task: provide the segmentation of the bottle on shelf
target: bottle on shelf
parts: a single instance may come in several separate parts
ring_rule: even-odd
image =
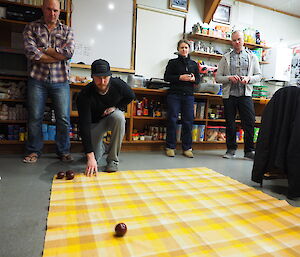
[[[149,106],[148,114],[150,117],[154,117],[154,104],[153,100],[151,100]]]
[[[142,116],[143,112],[142,107],[142,102],[140,101],[137,102],[136,115],[138,116]]]
[[[148,116],[149,115],[148,100],[146,97],[143,97],[142,103],[144,104],[142,104],[143,108],[143,116]]]
[[[162,115],[161,104],[159,100],[156,105],[155,111],[154,115],[156,116],[154,117],[161,117]]]
[[[135,100],[131,103],[133,104],[132,107],[133,105],[132,112],[133,116],[136,116],[137,114],[137,100]]]

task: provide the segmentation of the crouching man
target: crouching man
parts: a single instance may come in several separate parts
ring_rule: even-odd
[[[103,171],[110,172],[118,171],[119,155],[123,138],[125,133],[125,117],[123,111],[126,107],[135,97],[135,95],[131,88],[122,80],[118,78],[112,78],[109,63],[102,59],[93,61],[91,68],[91,74],[93,81],[86,86],[79,94],[77,100],[77,105],[79,116],[79,128],[82,141],[87,160],[85,174],[88,176],[96,175],[98,170],[98,166],[104,154],[107,153],[106,165]],[[104,148],[103,137],[108,130],[112,132],[111,140],[107,150]]]

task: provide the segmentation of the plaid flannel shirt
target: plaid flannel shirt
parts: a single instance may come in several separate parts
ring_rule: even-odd
[[[51,83],[58,83],[65,82],[69,80],[69,76],[70,70],[69,60],[72,56],[74,52],[75,45],[73,32],[71,28],[59,22],[58,22],[56,27],[50,32],[42,19],[29,23],[25,28],[23,32],[25,54],[28,58],[29,72],[29,76],[33,78],[38,80],[45,81],[49,79]],[[44,53],[38,49],[40,48],[53,48],[59,53],[66,56],[67,60],[59,61],[55,63],[41,63],[37,62]]]

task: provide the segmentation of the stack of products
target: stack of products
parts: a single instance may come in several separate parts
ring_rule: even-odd
[[[206,136],[206,140],[209,141],[224,141],[226,140],[225,131],[226,133],[226,128],[222,126],[209,126],[207,127]]]
[[[195,119],[204,119],[205,113],[205,107],[206,103],[202,101],[200,102],[195,102],[194,105],[194,115]]]
[[[27,112],[25,106],[24,108],[22,104],[11,104],[9,105],[0,103],[0,120],[26,120],[27,118]]]
[[[166,140],[166,136],[167,128],[164,126],[146,126],[143,131],[140,131],[136,129],[133,130],[132,139],[135,141],[151,141],[149,140],[155,141],[162,140]]]
[[[49,141],[54,141],[56,136],[56,126],[54,125],[42,124],[42,130],[43,136],[43,140],[46,141],[51,140]]]
[[[21,125],[7,125],[7,140],[14,140],[25,141],[25,128],[20,126]],[[4,137],[3,139],[5,139]]]
[[[255,98],[266,98],[268,94],[268,86],[264,85],[266,86],[260,85],[253,85],[253,90],[252,97]]]

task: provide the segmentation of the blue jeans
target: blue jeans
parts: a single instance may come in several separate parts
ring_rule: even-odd
[[[26,144],[26,149],[27,153],[36,153],[41,154],[43,146],[42,124],[45,107],[48,96],[51,98],[51,102],[54,109],[56,121],[56,139],[55,137],[57,152],[58,155],[68,154],[70,149],[69,129],[70,127],[70,88],[68,82],[60,83],[55,83],[40,81],[30,78],[28,79],[27,95],[28,123],[28,138]]]
[[[169,94],[167,97],[168,114],[167,115],[167,128],[166,147],[172,149],[176,149],[176,135],[177,123],[179,112],[181,112],[182,134],[182,146],[183,152],[192,148],[192,129],[194,117],[194,96],[186,95]]]

